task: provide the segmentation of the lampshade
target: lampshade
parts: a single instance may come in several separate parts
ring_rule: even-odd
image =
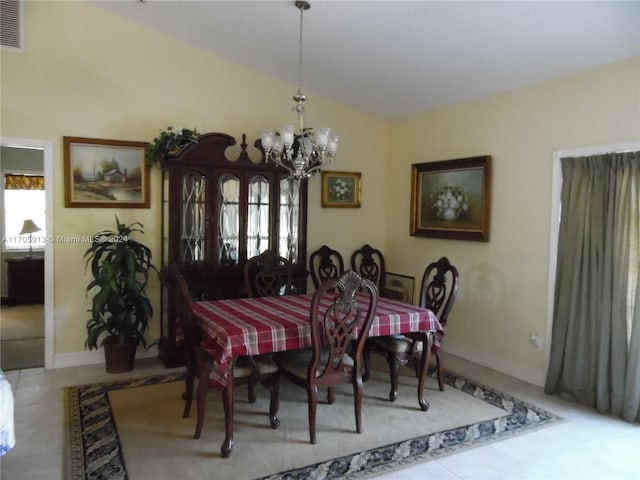
[[[19,234],[19,235],[30,234],[40,231],[41,231],[41,228],[36,225],[31,219],[26,219],[28,220],[24,220],[22,228]]]

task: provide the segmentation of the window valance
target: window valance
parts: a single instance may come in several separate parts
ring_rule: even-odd
[[[5,174],[5,184],[4,188],[7,190],[44,190],[44,176],[40,175],[20,174]]]

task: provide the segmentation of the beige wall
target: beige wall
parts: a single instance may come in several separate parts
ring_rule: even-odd
[[[387,175],[398,179],[387,186],[386,254],[392,270],[419,278],[426,262],[446,254],[458,268],[461,276],[459,296],[449,318],[446,339],[448,349],[489,366],[540,383],[545,376],[548,344],[547,319],[553,153],[559,150],[613,144],[640,139],[640,59],[634,59],[394,123],[391,129],[391,146],[394,153],[387,161]],[[481,155],[492,155],[492,198],[490,238],[489,243],[409,237],[410,178],[411,164]],[[535,349],[530,340],[532,332],[542,336],[542,350]]]
[[[538,384],[544,376],[547,354],[547,302],[552,166],[552,155],[555,150],[621,142],[640,138],[639,59],[635,59],[497,96],[400,121],[388,122],[367,116],[308,93],[311,122],[330,125],[341,134],[341,145],[332,170],[362,171],[362,209],[321,209],[320,204],[320,177],[310,179],[308,241],[309,251],[327,242],[347,256],[365,241],[384,250],[389,271],[415,276],[418,283],[426,262],[447,254],[460,269],[463,284],[447,330],[447,349]],[[24,53],[2,52],[2,136],[50,140],[53,144],[55,235],[87,235],[113,224],[113,212],[124,222],[142,221],[148,242],[159,259],[159,173],[152,172],[152,208],[112,210],[64,208],[62,141],[63,135],[148,141],[167,125],[196,126],[200,132],[221,131],[239,138],[246,131],[251,145],[261,129],[286,121],[295,85],[288,85],[109,14],[91,5],[78,2],[26,2],[26,48]],[[492,236],[488,243],[409,237],[410,164],[479,155],[493,155]],[[75,355],[81,363],[89,301],[83,293],[87,280],[81,259],[86,245],[55,244],[55,358]],[[543,335],[543,350],[533,349],[528,338],[534,331]],[[155,341],[159,332],[157,316],[148,338]],[[155,282],[150,291],[157,304],[158,286]]]
[[[246,132],[251,146],[262,128],[277,126],[288,120],[296,85],[286,84],[106,13],[97,7],[81,2],[35,2],[25,2],[25,52],[2,52],[2,137],[50,140],[54,146],[54,203],[52,207],[55,222],[53,235],[90,235],[101,229],[115,226],[114,212],[124,224],[139,220],[145,227],[145,238],[156,259],[160,258],[160,205],[159,171],[152,171],[151,209],[89,209],[64,207],[62,136],[69,136],[140,141],[149,141],[166,125],[197,127],[200,132],[218,131],[231,134],[238,139]],[[363,209],[320,209],[320,177],[311,179],[309,193],[309,249],[329,242],[349,253],[365,240],[380,245],[384,242],[384,179],[376,173],[385,162],[387,126],[385,122],[326,101],[309,91],[308,109],[311,122],[332,126],[344,138],[332,169],[363,172]],[[91,305],[83,290],[89,279],[84,271],[83,254],[88,244],[54,244],[55,272],[55,293],[54,304],[56,365],[65,365],[64,356],[84,352],[86,309]],[[159,336],[159,322],[157,314],[148,337],[153,342]],[[157,307],[160,289],[156,280],[149,291]],[[250,146],[250,154],[256,158],[257,151]],[[73,361],[84,361],[77,354]]]

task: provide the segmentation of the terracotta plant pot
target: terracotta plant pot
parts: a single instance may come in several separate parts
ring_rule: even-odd
[[[134,364],[136,349],[136,345],[132,343],[118,344],[116,339],[106,339],[103,346],[104,350],[106,371],[108,373],[121,373],[130,371],[134,368]]]

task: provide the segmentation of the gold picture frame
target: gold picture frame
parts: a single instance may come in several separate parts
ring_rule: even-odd
[[[322,171],[322,208],[361,208],[361,172]]]
[[[491,156],[485,155],[473,157],[415,164],[412,165],[412,186],[410,235],[418,236],[489,242],[490,199],[491,189]]]
[[[65,207],[114,208],[150,208],[149,174],[150,170],[145,161],[145,154],[148,143],[141,142],[73,137],[63,137],[64,163]]]

